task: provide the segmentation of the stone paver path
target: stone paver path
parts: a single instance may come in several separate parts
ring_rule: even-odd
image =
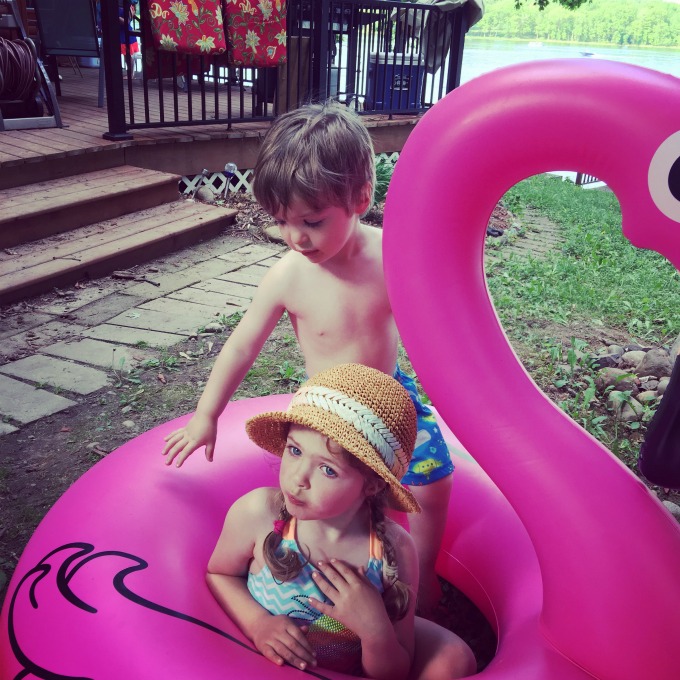
[[[254,243],[243,237],[227,234],[147,264],[143,269],[147,280],[138,282],[107,277],[80,289],[76,288],[62,292],[62,297],[46,296],[6,308],[0,327],[0,448],[3,434],[14,432],[22,426],[76,405],[81,397],[113,383],[114,372],[128,371],[152,356],[148,348],[169,347],[187,339],[208,323],[246,309],[260,280],[271,264],[285,252],[285,246]]]
[[[101,279],[82,289],[75,288],[63,293],[63,297],[39,298],[8,308],[0,326],[0,448],[3,435],[15,431],[23,425],[76,405],[81,397],[111,384],[115,372],[128,371],[150,357],[142,347],[157,348],[170,347],[197,333],[206,324],[247,308],[258,285],[267,270],[285,251],[285,247],[271,243],[259,244],[238,236],[227,234],[155,261],[143,268],[147,281],[119,280],[113,277]],[[541,255],[560,242],[559,226],[530,213],[524,219],[532,224],[525,237],[498,249],[487,249],[487,258],[504,257],[511,253]]]

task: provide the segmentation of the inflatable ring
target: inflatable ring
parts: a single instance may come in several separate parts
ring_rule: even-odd
[[[277,484],[279,459],[258,449],[245,435],[244,420],[261,412],[286,409],[291,395],[277,395],[233,402],[221,417],[215,460],[209,466],[201,455],[192,456],[179,471],[164,465],[160,450],[163,436],[187,421],[186,417],[165,424],[130,441],[91,468],[58,501],[37,528],[19,562],[5,598],[0,635],[0,678],[7,680],[20,677],[165,680],[173,677],[205,680],[231,678],[302,677],[294,667],[277,668],[258,653],[216,603],[205,582],[206,565],[221,530],[223,519],[232,502],[252,488]],[[458,469],[455,502],[440,560],[442,575],[473,594],[495,626],[512,631],[513,621],[521,621],[529,601],[534,610],[540,601],[538,566],[528,536],[503,497],[469,456],[458,450],[455,460]],[[315,677],[340,678],[349,676],[321,669],[308,673]],[[455,445],[455,440],[444,427],[445,436]]]
[[[385,214],[384,257],[388,289],[400,332],[417,374],[443,418],[507,498],[526,528],[540,563],[541,603],[521,634],[525,657],[508,662],[512,644],[501,627],[496,663],[504,663],[506,678],[594,678],[617,680],[679,677],[675,645],[680,636],[680,527],[645,486],[608,451],[551,403],[532,382],[506,339],[488,294],[483,266],[485,229],[495,204],[512,185],[531,175],[561,168],[584,171],[605,181],[620,199],[624,233],[635,246],[654,249],[680,267],[680,80],[658,72],[615,62],[568,59],[530,63],[499,70],[465,84],[428,111],[407,140],[390,183]],[[493,662],[483,675],[496,676]],[[465,357],[453,366],[450,357]]]

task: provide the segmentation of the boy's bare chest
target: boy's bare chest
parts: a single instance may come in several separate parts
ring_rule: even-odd
[[[320,276],[309,281],[307,285],[296,289],[287,306],[290,315],[298,326],[315,335],[343,335],[353,332],[353,329],[391,323],[391,310],[382,278],[377,277],[372,280],[366,277],[359,280],[341,280],[328,276]]]

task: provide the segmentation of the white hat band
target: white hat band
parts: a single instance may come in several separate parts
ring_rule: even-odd
[[[341,392],[321,386],[308,386],[300,389],[293,398],[289,407],[289,411],[294,407],[302,404],[315,406],[338,416],[351,425],[376,449],[385,463],[392,472],[402,472],[406,469],[407,463],[400,443],[379,416],[363,404]],[[395,456],[401,468],[401,471],[395,471]]]

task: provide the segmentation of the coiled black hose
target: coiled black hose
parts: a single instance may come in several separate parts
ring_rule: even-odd
[[[0,37],[0,101],[16,100],[25,101],[34,88],[35,84],[37,57],[34,44],[29,40],[8,40]]]

